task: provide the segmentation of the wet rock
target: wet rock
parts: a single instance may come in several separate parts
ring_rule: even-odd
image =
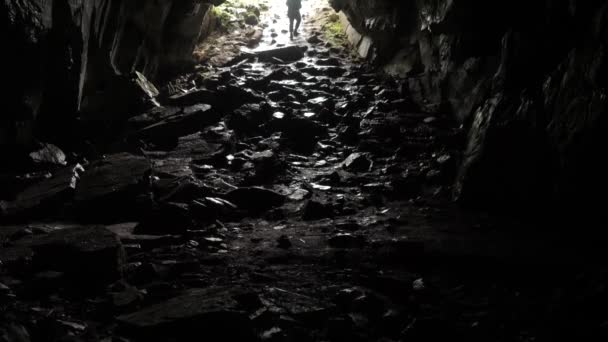
[[[347,144],[353,145],[359,141],[359,127],[356,125],[345,125],[347,126],[343,126],[339,127],[338,132],[338,136],[339,140]]]
[[[225,148],[229,148],[233,142],[225,142],[223,141],[213,142],[214,138],[207,138],[199,133],[195,133],[185,136],[179,137],[176,144],[171,147],[169,151],[146,151],[145,154],[154,160],[171,159],[183,161],[187,159],[191,159],[190,168],[195,164],[204,162],[208,163],[220,156]]]
[[[245,23],[249,25],[257,25],[259,21],[258,17],[255,14],[251,13],[245,17]]]
[[[117,235],[123,245],[136,245],[141,247],[139,248],[147,249],[178,242],[179,237],[174,235],[155,235],[137,234],[138,227],[141,232],[141,228],[139,223],[122,223],[108,226],[106,228]]]
[[[334,210],[332,205],[325,200],[316,197],[311,199],[306,202],[302,211],[302,220],[316,220],[325,218],[329,218],[334,216]]]
[[[304,57],[304,48],[297,46],[290,46],[279,48],[266,50],[257,52],[256,54],[259,59],[263,61],[272,61],[273,58],[277,58],[282,61],[287,62],[294,62],[299,60]]]
[[[369,159],[367,155],[360,153],[353,153],[347,157],[342,164],[344,168],[352,172],[365,172],[370,171],[373,164],[373,162]]]
[[[339,233],[334,235],[328,239],[328,243],[331,247],[338,248],[346,248],[344,249],[353,248],[361,248],[366,242],[364,236],[358,236],[348,233]]]
[[[190,166],[192,162],[192,158],[175,158],[169,157],[162,159],[152,159],[151,161],[152,171],[154,175],[161,177],[176,178],[180,178],[189,177],[193,176],[193,172]]]
[[[145,127],[150,126],[165,119],[173,116],[181,112],[181,108],[176,106],[170,106],[166,107],[155,107],[149,111],[145,113],[132,117],[127,120],[127,126],[130,131],[137,131]]]
[[[144,102],[151,102],[158,106],[155,99],[159,95],[159,91],[152,82],[151,82],[141,73],[136,71],[131,75],[131,79],[134,85],[134,98],[140,98]]]
[[[288,236],[284,235],[281,235],[277,240],[277,247],[283,249],[288,249],[292,247],[292,244]]]
[[[5,342],[30,342],[31,340],[30,335],[25,327],[21,324],[5,322],[6,323],[0,323],[0,341]]]
[[[50,269],[63,272],[81,282],[97,286],[121,277],[125,260],[125,255],[123,247],[117,235],[102,226],[82,227],[60,229],[45,235],[19,241],[21,245],[31,248],[34,252],[34,264],[41,269]]]
[[[239,340],[255,340],[248,316],[241,305],[237,300],[240,294],[237,289],[225,287],[211,287],[206,289],[194,289],[178,297],[173,298],[165,302],[148,307],[140,311],[120,316],[117,318],[122,330],[129,335],[136,337],[157,340],[177,339],[179,341],[189,341],[194,336],[204,336],[206,340],[212,341]]]
[[[255,29],[251,34],[249,37],[249,41],[247,42],[247,46],[251,48],[253,48],[259,44],[263,37],[263,31],[260,29]]]
[[[234,211],[238,209],[236,205],[228,201],[221,198],[213,197],[206,197],[201,199],[193,201],[191,208],[195,216],[201,219],[206,219],[208,220],[215,217],[226,217],[231,215]]]
[[[340,222],[336,222],[336,228],[340,230],[346,231],[350,231],[352,232],[360,230],[363,226],[356,221],[354,220],[348,220]]]
[[[164,202],[155,205],[149,210],[147,216],[143,218],[135,228],[134,233],[138,235],[167,235],[182,234],[193,225],[193,218],[189,204],[170,202]]]
[[[303,294],[290,291],[275,287],[269,287],[264,293],[260,295],[260,299],[263,305],[269,310],[277,314],[286,315],[305,322],[314,322],[318,323],[324,320],[329,313],[330,305],[312,297]]]
[[[388,262],[395,262],[399,260],[404,263],[407,258],[419,257],[426,252],[426,244],[425,240],[409,239],[406,237],[401,238],[396,238],[389,240],[374,241],[372,245],[378,254],[379,258]]]
[[[311,44],[318,44],[322,42],[318,35],[312,35],[311,37],[307,39],[307,42]]]
[[[241,134],[253,134],[259,131],[260,126],[270,120],[272,110],[267,103],[263,103],[259,104],[255,103],[256,104],[246,104],[235,110],[228,120],[228,126]]]
[[[316,64],[322,66],[340,66],[342,63],[340,59],[338,58],[332,57],[330,58],[321,58],[316,61]]]
[[[283,133],[282,137],[288,140],[289,144],[295,150],[304,153],[309,152],[315,147],[318,140],[327,134],[327,128],[309,119],[293,118],[285,118],[281,120],[276,120],[270,123],[269,124],[270,128]]]
[[[239,209],[254,212],[262,212],[281,205],[285,202],[285,196],[271,190],[259,187],[246,187],[244,188],[239,188],[229,192],[225,196],[225,198],[232,203],[234,203]]]
[[[81,174],[85,171],[81,165],[77,165],[61,169],[55,172],[48,178],[34,184],[26,188],[18,194],[15,200],[11,201],[0,201],[0,216],[4,215],[8,216],[26,213],[34,209],[39,210],[54,208],[58,207],[64,200],[69,199],[74,192]]]
[[[168,103],[172,105],[184,107],[185,106],[190,106],[202,103],[214,104],[218,99],[220,97],[216,91],[209,90],[204,88],[202,89],[198,89],[183,93],[174,95],[168,98]]]
[[[207,187],[201,182],[189,177],[187,178],[180,178],[176,179],[160,180],[154,183],[153,184],[153,193],[154,197],[157,202],[169,202],[188,203],[196,199],[210,195],[213,191],[211,188]]]
[[[288,196],[289,200],[294,201],[301,201],[305,199],[310,196],[310,192],[308,190],[304,189],[296,189]]]
[[[321,67],[317,66],[312,66],[301,69],[301,72],[305,73],[312,76],[339,77],[345,75],[347,71],[345,68],[336,66]]]
[[[49,296],[56,294],[62,289],[68,287],[70,280],[64,272],[50,270],[38,272],[32,276],[31,280],[26,283],[27,292],[36,296],[42,297]],[[81,283],[77,285],[83,285]]]
[[[395,176],[391,180],[390,184],[394,192],[398,197],[403,198],[409,198],[414,197],[418,195],[421,189],[423,183],[423,176],[416,172],[407,170]]]
[[[7,246],[3,246],[0,250],[0,260],[2,264],[6,269],[21,272],[30,262],[33,257],[33,251],[26,246],[17,246],[11,247]]]
[[[112,207],[117,207],[126,202],[131,202],[140,194],[148,188],[148,182],[146,178],[150,173],[151,167],[146,158],[137,156],[127,153],[121,153],[108,156],[104,159],[91,164],[79,183],[75,193],[75,200],[81,205],[90,208],[101,204]]]
[[[145,291],[140,290],[135,287],[125,284],[124,288],[120,291],[112,292],[111,295],[112,304],[116,309],[121,310],[133,309],[136,306],[142,302],[145,296]]]
[[[179,137],[194,133],[199,131],[206,126],[214,124],[218,122],[220,118],[218,113],[213,110],[210,105],[204,104],[197,104],[185,108],[179,113],[164,119],[152,125],[143,128],[135,133],[135,137],[154,141],[159,140],[176,139]]]

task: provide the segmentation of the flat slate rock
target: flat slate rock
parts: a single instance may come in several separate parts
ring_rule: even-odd
[[[168,339],[176,339],[180,341],[191,341],[193,336],[199,336],[206,341],[252,340],[253,334],[248,316],[236,299],[240,294],[238,289],[231,287],[212,287],[204,289],[193,289],[182,295],[161,303],[145,308],[140,311],[120,316],[117,319],[123,331],[129,335],[150,339],[156,341],[164,341]]]
[[[152,160],[153,167],[155,171],[165,172],[170,175],[187,172],[186,162],[190,169],[192,162],[199,162],[214,158],[223,151],[223,145],[211,142],[203,138],[200,133],[196,133],[177,138],[177,144],[171,150],[165,151],[145,151],[145,155]]]
[[[266,50],[256,52],[256,56],[260,58],[259,59],[267,61],[273,60],[273,58],[277,58],[282,61],[287,62],[294,62],[299,60],[304,57],[304,48],[297,46],[287,46],[289,47],[284,47]]]
[[[151,166],[146,158],[126,153],[118,153],[120,154],[109,155],[104,159],[93,163],[81,179],[76,189],[75,196],[75,200],[79,202],[93,201],[110,198],[117,194],[124,194],[134,188],[138,188],[145,180],[145,176],[150,173]]]
[[[120,278],[125,260],[125,255],[123,247],[117,235],[103,226],[82,226],[82,227],[59,229],[46,234],[23,238],[15,243],[17,246],[30,248],[34,253],[34,263],[39,269],[60,271],[72,275],[85,282],[108,282]]]
[[[264,293],[260,296],[261,302],[272,312],[276,314],[287,315],[293,316],[294,318],[306,320],[319,320],[325,318],[329,307],[328,304],[312,297],[283,289],[274,287],[271,287],[266,289]]]
[[[63,168],[55,172],[51,177],[42,180],[34,184],[29,186],[19,193],[14,201],[0,201],[0,216],[4,215],[8,216],[28,212],[31,210],[37,209],[45,205],[54,204],[54,201],[65,195],[70,195],[76,187],[80,175],[84,170],[82,166],[78,164],[77,165]]]
[[[135,137],[143,139],[157,140],[162,139],[175,139],[179,137],[197,132],[203,128],[218,122],[221,118],[216,111],[213,111],[211,106],[207,104],[197,104],[184,108],[181,112],[167,117],[153,124],[143,128],[135,133]]]
[[[158,176],[162,178],[178,178],[189,177],[193,176],[193,171],[191,167],[192,158],[182,157],[183,158],[166,157],[168,158],[152,159],[151,162],[154,175]]]
[[[107,226],[107,229],[117,235],[122,243],[127,244],[138,244],[145,248],[158,246],[171,243],[178,240],[179,236],[167,235],[158,235],[136,234],[135,231],[139,223],[133,222],[126,222],[128,223],[123,223]]]
[[[173,105],[184,106],[189,106],[201,103],[208,103],[213,104],[218,101],[219,96],[216,92],[211,90],[205,89],[197,89],[188,92],[174,95],[168,98],[168,102]]]
[[[156,123],[167,118],[177,114],[181,111],[181,107],[169,106],[167,107],[156,107],[145,113],[131,118],[127,121],[127,125],[130,130],[138,130]]]

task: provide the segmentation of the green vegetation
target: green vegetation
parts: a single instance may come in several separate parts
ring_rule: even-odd
[[[234,16],[222,6],[215,6],[213,9],[213,13],[216,18],[220,27],[227,27],[229,26],[231,22],[235,20]]]
[[[345,29],[342,23],[339,19],[338,15],[333,14],[329,18],[329,22],[323,26],[323,32],[326,38],[330,42],[335,45],[341,45],[346,43],[347,38],[345,33]]]
[[[229,0],[219,6],[215,6],[213,12],[218,21],[218,26],[226,30],[230,30],[239,27],[243,27],[245,22],[252,25],[259,20],[260,12],[268,10],[268,6],[265,4],[256,5],[256,1],[252,0]]]

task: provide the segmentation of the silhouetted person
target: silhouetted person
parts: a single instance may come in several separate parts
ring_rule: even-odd
[[[301,0],[287,0],[288,11],[288,15],[290,22],[290,37],[292,40],[294,35],[298,36],[298,30],[301,23],[301,15],[300,11],[301,7]],[[294,21],[296,21],[295,30],[294,27]]]

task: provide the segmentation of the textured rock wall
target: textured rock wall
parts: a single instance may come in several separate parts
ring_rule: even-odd
[[[350,21],[349,36],[366,57],[384,66],[388,72],[402,76],[412,97],[422,109],[431,112],[451,112],[468,129],[468,138],[455,188],[455,196],[468,203],[488,205],[506,203],[508,208],[534,208],[544,204],[554,204],[547,200],[556,197],[559,203],[576,203],[584,207],[596,204],[594,197],[606,193],[606,168],[600,157],[606,142],[608,63],[606,48],[608,41],[608,2],[598,0],[495,1],[473,0],[413,0],[395,1],[331,0],[333,7],[341,10]]]
[[[115,85],[136,70],[151,78],[190,61],[194,46],[210,27],[204,23],[209,19],[210,1],[192,0],[123,1],[119,0],[7,0],[0,2],[0,40],[5,47],[11,47],[5,54],[7,60],[4,64],[5,84],[10,86],[6,92],[5,111],[0,117],[0,143],[27,143],[31,140],[34,129],[42,130],[41,134],[66,131],[58,128],[65,125],[77,111],[118,109],[99,107],[114,96],[112,89],[120,89]]]

